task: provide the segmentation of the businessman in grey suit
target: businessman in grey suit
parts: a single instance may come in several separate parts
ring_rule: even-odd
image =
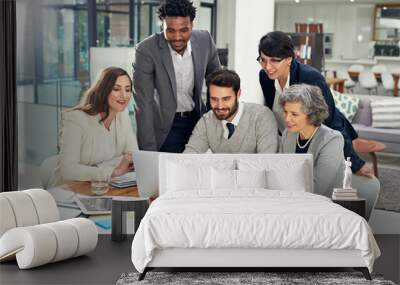
[[[163,32],[152,35],[138,44],[136,48],[133,66],[133,75],[134,97],[136,104],[137,136],[140,149],[178,153],[183,151],[192,131],[198,120],[207,110],[202,98],[202,88],[205,76],[220,68],[217,50],[209,33],[205,31],[193,30],[193,22],[197,10],[189,0],[167,0],[162,2],[158,10],[159,17],[163,24]]]

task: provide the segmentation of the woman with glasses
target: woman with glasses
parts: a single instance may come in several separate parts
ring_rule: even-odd
[[[344,156],[343,152],[344,140],[340,132],[334,130],[324,125],[323,123],[329,115],[328,108],[320,89],[315,86],[304,84],[294,84],[287,88],[280,94],[278,103],[283,111],[284,121],[286,129],[283,131],[280,148],[280,153],[308,153],[313,155],[313,183],[314,193],[331,197],[334,188],[342,188],[345,168]],[[371,179],[366,177],[355,176],[350,174],[352,182],[350,186],[358,190],[358,195],[362,198],[366,198],[367,220],[378,198],[380,186],[379,182],[375,177]]]
[[[285,128],[285,123],[282,109],[279,103],[279,98],[283,91],[293,84],[299,84],[303,83],[311,85],[318,86],[321,90],[328,107],[328,116],[324,121],[325,125],[340,132],[344,139],[344,156],[351,158],[352,166],[352,171],[358,175],[372,177],[373,173],[372,168],[366,165],[365,163],[355,152],[352,145],[352,141],[357,138],[357,134],[353,127],[341,113],[336,109],[333,97],[327,84],[324,77],[315,69],[308,65],[302,64],[295,59],[295,55],[294,46],[290,37],[284,33],[279,31],[275,31],[267,34],[261,38],[259,45],[259,55],[257,59],[262,68],[259,73],[259,78],[266,104],[274,113],[278,123],[278,127],[281,133]]]
[[[109,67],[102,71],[96,81],[83,96],[79,104],[71,109],[63,112],[61,126],[62,126],[61,145],[59,161],[49,186],[58,185],[68,180],[83,181],[100,180],[107,181],[112,177],[122,175],[133,170],[132,152],[137,149],[137,142],[132,129],[127,107],[132,95],[132,80],[125,70],[115,67]]]

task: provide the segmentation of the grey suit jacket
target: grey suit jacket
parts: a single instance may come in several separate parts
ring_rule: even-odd
[[[145,39],[136,46],[135,59],[133,65],[133,77],[134,97],[136,104],[137,136],[139,148],[143,150],[159,150],[166,138],[169,132],[176,112],[177,104],[177,95],[175,74],[172,59],[168,45],[163,33],[157,33]],[[206,31],[193,30],[191,38],[192,54],[194,69],[194,91],[193,99],[195,103],[195,111],[199,119],[206,109],[201,96],[204,79],[207,75],[218,69],[220,65],[216,48],[210,34]]]
[[[307,153],[311,153],[313,156],[314,168],[313,166],[314,186],[314,193],[330,196],[334,187],[342,187],[342,182],[344,170],[344,156],[343,151],[344,139],[340,132],[334,130],[322,124],[321,126],[313,138],[308,149]],[[296,153],[296,145],[297,133],[289,133],[286,128],[282,135],[282,139],[280,147],[280,153]]]

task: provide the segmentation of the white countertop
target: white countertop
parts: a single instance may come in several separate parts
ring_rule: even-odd
[[[325,63],[331,63],[348,64],[368,64],[372,65],[376,64],[376,60],[372,59],[355,59],[357,58],[351,59],[344,59],[336,58],[332,58],[330,59],[325,59]]]
[[[380,61],[396,61],[400,62],[400,56],[395,57],[391,56],[393,57],[389,56],[377,56],[374,58],[378,60],[378,61],[382,60]]]
[[[372,59],[366,59],[368,58],[363,59],[351,58],[345,59],[337,58],[325,59],[325,63],[342,64],[357,64],[372,65],[376,64],[380,61],[384,61],[399,62],[400,64],[400,56],[395,57],[385,56],[377,56]]]

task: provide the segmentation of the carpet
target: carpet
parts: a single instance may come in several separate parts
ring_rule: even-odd
[[[122,274],[116,284],[119,285],[137,285],[153,284],[162,285],[166,284],[175,285],[197,284],[230,285],[263,284],[272,285],[322,284],[327,285],[356,285],[360,284],[377,285],[396,285],[392,281],[384,280],[382,276],[378,275],[372,275],[373,281],[366,280],[360,272],[151,272],[147,273],[144,280],[138,281],[139,273],[134,273]]]
[[[381,184],[381,191],[375,208],[380,209],[384,209],[384,210],[400,212],[400,169],[392,167],[379,166],[379,180]]]

